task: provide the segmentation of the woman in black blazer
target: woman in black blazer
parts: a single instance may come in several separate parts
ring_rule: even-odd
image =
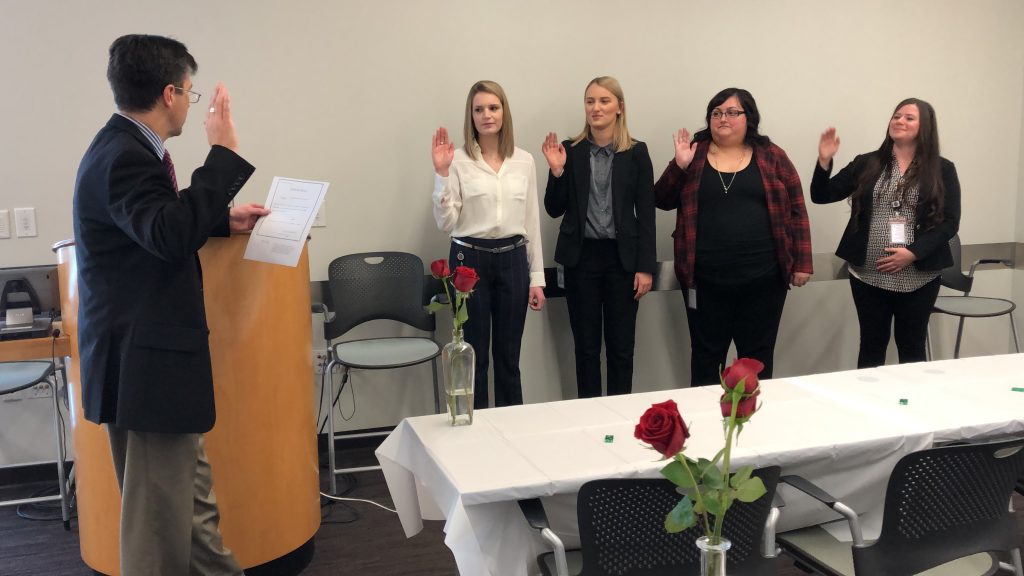
[[[939,291],[941,270],[954,264],[948,242],[957,233],[960,217],[960,186],[954,164],[939,155],[939,141],[934,109],[926,101],[910,98],[899,103],[890,119],[885,139],[877,151],[858,156],[834,177],[829,178],[840,141],[834,128],[828,128],[820,137],[818,158],[811,185],[811,198],[817,204],[830,203],[849,198],[852,207],[850,220],[835,254],[849,262],[851,288],[861,331],[858,368],[884,365],[891,327],[895,323],[895,338],[901,363],[924,361],[928,320]]]
[[[554,260],[564,267],[564,284],[575,349],[578,397],[601,396],[600,358],[603,330],[607,361],[608,395],[631,392],[636,318],[639,300],[650,290],[656,263],[653,182],[653,169],[646,145],[630,137],[626,121],[626,108],[621,87],[615,78],[604,76],[590,81],[585,92],[586,126],[575,139],[559,143],[554,132],[548,135],[542,148],[550,169],[544,200],[546,210],[553,218],[562,217]]]

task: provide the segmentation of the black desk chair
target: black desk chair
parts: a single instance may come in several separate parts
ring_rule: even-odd
[[[577,502],[581,549],[567,552],[559,539],[550,529],[540,501],[536,499],[519,501],[520,506],[528,521],[556,549],[537,558],[538,565],[545,576],[683,576],[700,574],[700,553],[694,541],[704,535],[700,524],[681,533],[669,534],[664,527],[665,516],[678,504],[681,497],[673,483],[663,479],[606,479],[587,482],[581,487]],[[772,576],[776,574],[774,539],[774,522],[778,512],[773,507],[773,499],[780,472],[778,466],[755,470],[753,475],[761,478],[768,492],[753,503],[734,502],[726,516],[722,535],[733,543],[727,555],[727,569],[730,576]]]
[[[974,296],[970,295],[973,285],[975,269],[980,264],[1001,264],[1013,268],[1013,261],[1000,259],[981,259],[974,262],[965,276],[962,269],[961,243],[957,234],[949,242],[954,261],[953,265],[943,270],[941,277],[942,286],[961,292],[960,296],[940,295],[937,299],[932,312],[955,316],[959,318],[957,334],[955,345],[954,358],[959,358],[965,319],[969,317],[974,318],[992,317],[1008,315],[1012,335],[1016,352],[1021,352],[1013,314],[1015,303],[1007,299]],[[929,337],[928,358],[931,359],[930,341]]]
[[[1010,500],[1016,484],[1024,469],[1024,438],[989,443],[943,446],[908,454],[898,462],[889,479],[885,500],[881,534],[875,542],[866,542],[863,538],[856,513],[807,480],[797,476],[783,476],[781,480],[827,505],[845,517],[850,524],[853,542],[839,542],[819,526],[778,534],[777,539],[783,551],[795,558],[798,565],[817,574],[832,576],[904,576],[915,574],[959,576],[987,575],[1001,569],[1023,576],[1015,516],[1010,510]],[[995,552],[1008,553],[1014,564],[1000,563]]]
[[[54,428],[57,448],[56,459],[58,478],[59,495],[34,497],[12,500],[0,501],[0,506],[13,506],[59,500],[61,504],[62,519],[65,530],[70,530],[69,483],[65,474],[64,466],[66,455],[58,397],[58,388],[54,379],[54,363],[50,361],[17,361],[13,362],[0,362],[0,396],[21,391],[43,383],[50,388],[54,412]]]
[[[379,466],[336,469],[334,440],[337,436],[334,418],[334,403],[348,383],[353,369],[373,370],[394,369],[430,362],[435,413],[440,413],[440,403],[436,361],[442,350],[434,339],[435,317],[424,309],[427,288],[422,260],[416,255],[398,252],[374,252],[346,255],[330,262],[328,278],[329,286],[325,311],[324,334],[329,345],[328,360],[325,373],[330,375],[335,366],[342,366],[341,386],[335,395],[333,378],[329,378],[331,403],[328,410],[328,448],[332,494],[337,494],[336,475],[341,473],[380,470]],[[416,336],[356,339],[329,344],[357,326],[373,320],[392,320],[430,333],[429,337]],[[387,431],[342,435],[349,437],[387,435]]]

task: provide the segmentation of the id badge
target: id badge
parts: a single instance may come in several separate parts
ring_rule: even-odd
[[[907,244],[906,229],[907,220],[902,217],[894,217],[889,220],[890,232],[890,244]]]
[[[696,288],[689,288],[687,292],[687,306],[691,309],[696,310],[697,306],[697,295]]]
[[[565,289],[565,284],[564,267],[561,265],[556,265],[556,283],[558,288]]]

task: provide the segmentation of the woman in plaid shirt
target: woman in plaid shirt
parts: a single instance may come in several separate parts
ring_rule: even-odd
[[[657,208],[678,211],[674,233],[675,271],[684,294],[691,342],[691,385],[718,384],[720,367],[724,365],[730,343],[734,342],[739,356],[757,359],[764,364],[763,378],[772,377],[774,348],[788,286],[804,286],[813,272],[809,225],[799,176],[784,151],[758,132],[760,117],[753,96],[744,89],[728,88],[713,96],[706,109],[706,128],[692,136],[683,128],[675,134],[675,156],[654,186]]]

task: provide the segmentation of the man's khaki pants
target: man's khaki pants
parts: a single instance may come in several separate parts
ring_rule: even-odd
[[[115,470],[122,495],[120,537],[120,567],[122,576],[237,576],[243,573],[232,553],[223,546],[219,529],[219,515],[212,487],[212,472],[205,455],[203,435],[199,434],[171,434],[131,431],[107,425]]]

